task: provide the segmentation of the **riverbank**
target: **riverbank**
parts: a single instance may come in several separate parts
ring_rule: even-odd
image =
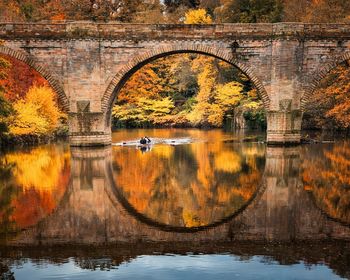
[[[0,148],[1,150],[5,149],[9,149],[15,147],[35,146],[38,145],[51,143],[55,142],[68,140],[68,132],[66,133],[57,133],[49,135],[20,135],[22,136],[6,135],[0,137]]]

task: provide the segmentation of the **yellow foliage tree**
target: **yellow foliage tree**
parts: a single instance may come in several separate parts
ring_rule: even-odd
[[[170,97],[167,97],[159,99],[150,99],[146,97],[140,97],[135,103],[131,103],[124,105],[115,105],[113,108],[112,115],[122,121],[131,121],[139,124],[148,123],[161,124],[167,121],[167,116],[172,112],[170,111],[174,108],[174,104]]]
[[[18,135],[43,135],[52,133],[58,128],[59,120],[63,115],[60,111],[55,100],[55,94],[52,89],[46,86],[33,86],[28,91],[24,99],[16,101],[13,106],[15,113],[14,117],[10,122],[9,129],[11,134]]]
[[[218,122],[214,120],[213,113],[217,113],[212,106],[214,99],[218,73],[217,69],[214,65],[214,59],[210,57],[203,56],[199,56],[193,62],[192,66],[192,70],[198,72],[197,79],[199,90],[197,95],[195,99],[197,103],[194,106],[192,111],[189,115],[188,118],[191,123],[195,125],[211,125]],[[208,119],[210,116],[210,122]]]
[[[192,9],[194,10],[190,10],[185,14],[185,18],[184,23],[187,24],[210,24],[213,22],[211,16],[207,14],[206,10],[204,9]]]
[[[243,85],[238,82],[234,81],[221,85],[219,84],[216,88],[216,92],[215,99],[217,104],[219,104],[222,109],[226,112],[233,109],[236,105],[237,106],[243,97],[242,93],[243,91]]]

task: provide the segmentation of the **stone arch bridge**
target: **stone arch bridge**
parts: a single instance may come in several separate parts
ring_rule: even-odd
[[[111,110],[113,102],[119,90],[130,76],[138,69],[154,59],[172,54],[190,52],[210,55],[228,62],[242,70],[255,84],[267,112],[267,141],[271,144],[288,144],[300,142],[301,119],[305,105],[323,77],[333,68],[343,61],[350,59],[350,24],[313,24],[291,23],[261,24],[170,25],[96,23],[90,22],[69,22],[43,23],[0,23],[0,38],[3,42],[0,47],[0,53],[13,57],[25,62],[44,76],[58,94],[61,105],[69,115],[70,143],[74,146],[84,146],[107,145],[111,143]]]

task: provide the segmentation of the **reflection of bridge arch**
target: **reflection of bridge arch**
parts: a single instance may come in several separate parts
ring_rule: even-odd
[[[313,204],[320,214],[328,220],[335,222],[343,226],[349,227],[350,229],[350,222],[343,221],[342,219],[335,217],[334,217],[326,211],[317,203],[316,198],[313,193],[312,191],[307,191],[309,199]]]
[[[72,168],[70,184],[69,188],[57,209],[43,220],[34,228],[25,231],[16,239],[24,243],[32,242],[63,243],[80,243],[137,242],[141,240],[168,242],[205,241],[219,242],[232,240],[245,241],[287,241],[333,238],[339,238],[350,237],[350,229],[338,223],[330,223],[309,200],[308,195],[303,191],[299,175],[300,161],[300,148],[274,148],[267,148],[263,179],[263,183],[249,202],[233,214],[218,222],[202,228],[173,228],[156,222],[144,216],[125,206],[125,199],[117,193],[115,178],[113,174],[112,148],[90,149],[72,149]]]
[[[258,77],[253,70],[235,56],[232,53],[229,49],[225,49],[202,45],[201,44],[185,43],[179,44],[175,44],[164,47],[159,47],[136,56],[116,74],[108,86],[102,98],[102,112],[110,112],[114,101],[119,91],[133,74],[143,66],[159,58],[160,58],[175,54],[188,53],[195,53],[214,57],[226,62],[242,71],[254,84],[263,103],[266,110],[268,110],[270,106],[270,99],[264,87],[262,82]],[[107,116],[108,119],[110,113]]]
[[[223,216],[215,216],[215,219],[209,215],[212,219],[203,225],[197,226],[185,226],[181,224],[164,221],[162,217],[154,216],[151,214],[144,213],[135,207],[135,205],[130,202],[130,197],[125,195],[123,187],[118,185],[117,178],[112,175],[114,171],[111,165],[108,171],[109,182],[111,186],[109,196],[114,205],[119,204],[131,215],[141,222],[148,225],[159,229],[163,231],[172,232],[197,232],[217,227],[226,223],[240,215],[250,206],[260,199],[266,188],[265,178],[263,176],[263,169],[265,165],[265,158],[261,158],[258,156],[261,161],[258,167],[252,167],[252,174],[257,174],[250,177],[251,172],[234,173],[234,177],[230,177],[230,181],[232,181],[232,186],[237,185],[238,190],[241,190],[249,192],[249,197],[242,198],[242,202],[237,203],[231,202],[229,198],[213,204],[205,205],[209,207],[214,207],[216,213],[219,213]],[[243,184],[237,178],[243,179],[239,175],[246,176],[253,179],[247,179],[247,177],[243,177],[246,182],[252,180],[250,184],[254,184],[253,188],[248,187],[249,183]],[[245,145],[234,151],[239,155],[242,151],[240,150],[251,147]],[[171,212],[178,207],[166,208],[165,212]],[[189,181],[185,187],[189,187],[190,183],[196,178],[190,177]],[[225,205],[225,211],[221,213],[220,205]],[[129,170],[128,166],[124,166],[119,170]],[[216,182],[211,182],[214,184],[221,184],[218,178]],[[146,198],[146,204],[151,202],[150,198]],[[213,193],[210,199],[215,199],[215,194]],[[173,204],[170,202],[164,202],[164,205]],[[201,172],[196,169],[192,172],[196,173]],[[206,208],[205,206],[200,204],[199,208],[203,207],[202,209]],[[153,209],[154,204],[147,205]],[[204,217],[199,214],[201,221]],[[161,173],[156,175],[162,177]],[[167,191],[171,193],[173,189]],[[132,188],[133,184],[128,185]],[[147,170],[143,171],[148,174]],[[183,204],[181,207],[186,208]],[[258,180],[258,185],[255,184]],[[261,150],[264,152],[265,148]],[[176,197],[174,201],[177,202]],[[141,179],[136,180],[140,181]]]
[[[260,199],[266,188],[266,185],[263,178],[261,185],[257,187],[257,190],[248,201],[235,212],[219,220],[207,225],[201,226],[192,227],[188,227],[174,226],[159,222],[137,211],[128,201],[123,195],[113,179],[113,170],[111,169],[108,171],[112,177],[111,183],[113,195],[124,208],[127,212],[141,222],[148,225],[159,229],[163,231],[185,233],[197,232],[217,227],[226,223],[230,221],[241,214],[252,204]],[[110,193],[109,196],[113,204],[115,203]]]
[[[38,72],[41,76],[45,78],[56,93],[58,97],[59,102],[65,112],[69,112],[69,100],[64,91],[63,88],[59,82],[54,78],[52,74],[48,72],[45,68],[37,63],[33,58],[26,54],[25,53],[14,50],[5,46],[0,46],[0,53],[23,62]]]

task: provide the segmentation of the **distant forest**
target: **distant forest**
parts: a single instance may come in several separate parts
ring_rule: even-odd
[[[350,22],[350,1],[344,0],[0,0],[0,17],[2,21],[29,21],[52,20],[89,20],[123,22],[154,23],[183,23],[186,12],[192,9],[205,9],[215,23],[225,23],[240,22],[244,23],[275,22]]]

